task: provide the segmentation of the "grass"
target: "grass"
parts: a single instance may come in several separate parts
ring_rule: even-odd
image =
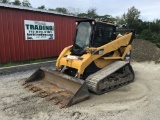
[[[3,67],[9,67],[13,66],[26,64],[35,63],[43,62],[56,60],[58,58],[56,57],[52,57],[54,58],[49,58],[37,59],[29,60],[14,62],[10,62],[2,64],[0,64],[0,68]]]

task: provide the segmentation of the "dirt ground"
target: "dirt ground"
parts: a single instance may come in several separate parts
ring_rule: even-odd
[[[154,44],[148,41],[140,39],[135,39],[134,41],[133,39],[132,48],[133,48],[132,51],[132,60],[141,62],[146,61],[155,61],[156,63],[160,63],[160,48],[159,48]]]
[[[51,101],[49,102],[44,99],[39,97],[21,86],[21,82],[23,78],[30,76],[33,71],[29,71],[11,74],[9,75],[0,76],[0,120],[17,120],[26,119],[26,120],[30,119],[37,120],[37,119],[42,120],[84,120],[84,119],[91,120],[129,120],[127,119],[134,120],[153,120],[151,119],[158,120],[160,117],[160,86],[160,77],[159,73],[160,69],[160,64],[156,64],[153,62],[132,62],[133,67],[136,75],[135,82],[111,92],[102,95],[98,95],[92,94],[89,100],[84,101],[71,107],[64,109],[60,109],[59,106],[55,105]]]

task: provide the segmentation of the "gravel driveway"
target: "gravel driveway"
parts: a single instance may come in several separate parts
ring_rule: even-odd
[[[118,120],[116,119],[123,120],[159,120],[160,116],[160,74],[159,76],[160,68],[160,64],[156,64],[153,62],[131,62],[134,69],[136,77],[134,82],[128,85],[111,92],[102,95],[98,95],[92,94],[90,99],[65,109],[60,109],[59,106],[53,104],[51,101],[49,102],[44,99],[39,97],[21,86],[22,81],[27,77],[31,75],[34,71],[34,70],[16,73],[13,74],[0,76],[0,120],[17,120],[26,119],[26,120],[30,119],[41,120],[85,120],[83,119],[91,120]]]

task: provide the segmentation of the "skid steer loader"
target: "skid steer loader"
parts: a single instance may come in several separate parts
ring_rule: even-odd
[[[102,94],[109,91],[116,89],[133,81],[134,79],[134,72],[130,64],[131,52],[131,44],[133,40],[134,36],[134,30],[130,30],[123,35],[116,35],[116,27],[113,23],[103,22],[92,20],[82,20],[80,21],[76,21],[77,27],[73,45],[66,47],[61,53],[58,58],[56,62],[56,70],[47,69],[45,68],[41,68],[31,75],[24,83],[24,87],[28,88],[42,97],[46,97],[47,100],[52,100],[55,104],[59,104],[62,108],[64,107],[68,107],[81,101],[85,100],[89,98],[89,91],[93,92],[97,94]]]

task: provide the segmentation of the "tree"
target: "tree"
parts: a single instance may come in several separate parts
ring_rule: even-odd
[[[141,34],[141,38],[142,38],[146,40],[151,40],[149,41],[153,40],[153,36],[152,32],[148,29],[144,29],[146,30],[143,30]]]
[[[76,9],[71,7],[67,8],[62,7],[58,7],[54,9],[50,8],[47,10],[52,11],[54,11],[65,14],[76,16],[79,14],[79,9]]]
[[[88,9],[86,13],[81,13],[77,14],[78,17],[82,17],[92,19],[96,19],[98,15],[97,16],[96,9],[97,8],[91,8],[89,9]]]
[[[110,15],[107,14],[102,16],[97,15],[96,19],[102,21],[113,22],[117,19],[114,18]]]
[[[29,1],[27,0],[23,0],[22,5],[22,6],[27,7],[32,7]]]
[[[78,16],[79,12],[80,14],[80,9],[78,8],[68,7],[67,9],[69,14],[74,16]]]
[[[89,16],[85,13],[79,13],[77,16],[79,17],[86,18]]]
[[[159,33],[160,33],[160,20],[156,19],[158,20],[154,20],[153,22],[148,22],[149,26],[149,29],[154,32]]]
[[[136,26],[134,25],[138,23],[137,22],[139,19],[140,15],[140,11],[138,11],[138,8],[137,10],[134,6],[132,7],[129,9],[128,8],[128,13],[123,15],[126,17],[124,17],[127,24],[129,28],[133,28]]]
[[[70,12],[65,8],[58,7],[54,10],[57,12],[65,14],[68,14]]]
[[[55,9],[50,8],[47,10],[51,11],[55,11]]]
[[[0,3],[9,3],[10,0],[0,0]]]
[[[126,24],[122,18],[123,17],[116,16],[115,19],[116,25],[120,28],[125,28]]]
[[[46,10],[45,5],[43,5],[39,7],[37,8],[40,9]]]
[[[17,5],[20,6],[21,4],[22,3],[18,0],[14,0],[16,1],[12,2],[13,5]]]
[[[87,17],[91,19],[96,19],[97,15],[98,16],[96,12],[97,9],[95,8],[91,8],[89,9],[88,9],[87,13]]]
[[[130,28],[138,30],[138,28],[141,24],[142,22],[140,21],[143,21],[139,19],[140,15],[140,11],[138,11],[138,8],[137,10],[134,6],[132,7],[129,9],[128,8],[128,12],[123,14],[121,18],[120,17],[118,23],[119,23],[127,28]]]

